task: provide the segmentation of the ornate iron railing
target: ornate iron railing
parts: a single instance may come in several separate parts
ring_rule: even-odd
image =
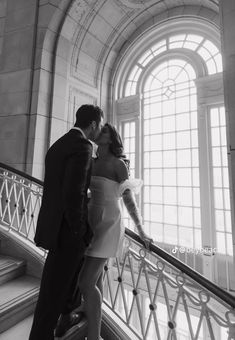
[[[35,234],[37,218],[41,204],[42,193],[43,189],[43,182],[24,173],[4,164],[0,163],[0,223],[1,227],[19,237],[25,242],[32,246],[45,258],[47,252],[42,249],[36,248],[33,239]]]
[[[151,340],[184,340],[188,339],[197,340],[210,339],[214,340],[235,339],[235,298],[230,294],[220,288],[162,249],[152,244],[149,251],[145,250],[138,235],[126,228],[125,241],[121,258],[115,259],[110,259],[105,267],[104,282],[104,302],[119,319],[121,325],[128,328],[136,339]],[[17,234],[21,239],[35,247],[33,241],[38,213],[40,208],[43,186],[42,182],[10,167],[0,163],[0,226],[4,229]],[[45,257],[46,252],[41,250],[41,255]]]
[[[141,239],[130,230],[126,230],[126,238],[123,253],[120,259],[110,260],[105,269],[104,281],[105,285],[104,294],[104,301],[114,312],[134,333],[137,338],[145,340],[188,339],[203,340],[207,339],[220,340],[235,339],[235,298],[230,294],[220,288],[157,246],[151,244],[150,251],[146,251],[141,245]]]

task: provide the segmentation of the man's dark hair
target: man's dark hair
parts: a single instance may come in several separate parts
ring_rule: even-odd
[[[97,125],[100,123],[101,119],[103,116],[103,112],[100,108],[100,107],[89,104],[86,104],[79,107],[76,113],[76,119],[75,126],[77,127],[84,128],[88,128],[92,121],[95,121]]]

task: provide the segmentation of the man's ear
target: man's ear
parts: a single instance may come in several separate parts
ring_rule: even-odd
[[[91,127],[93,131],[97,128],[97,123],[94,121],[91,122]]]

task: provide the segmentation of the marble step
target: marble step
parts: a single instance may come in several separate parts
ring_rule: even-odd
[[[22,275],[25,273],[26,265],[26,261],[12,258],[12,257],[7,256],[0,254],[0,285],[1,285]]]
[[[0,334],[0,340],[27,340],[30,332],[33,319],[33,314],[32,314],[9,329],[4,332]],[[81,324],[75,326],[68,331],[64,336],[59,338],[55,336],[55,340],[84,340],[86,332],[86,321],[84,320],[79,323]]]
[[[0,340],[27,340],[29,337],[29,335],[32,323],[33,317],[33,315],[31,315],[29,316],[12,327],[4,332],[0,334]]]
[[[39,279],[26,275],[22,276],[12,280],[5,283],[0,286],[0,334],[10,328],[24,319],[33,313],[38,296],[39,288]]]

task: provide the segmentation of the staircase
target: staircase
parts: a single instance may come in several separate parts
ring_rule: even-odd
[[[38,296],[39,288],[39,279],[29,275],[27,275],[26,270],[27,265],[26,261],[2,254],[0,250],[0,340],[11,340],[15,339],[20,340],[27,340],[32,320],[32,316]]]
[[[0,241],[3,243],[1,248],[1,243],[0,244],[0,340],[28,340],[30,330],[33,318],[33,314],[38,296],[40,283],[40,279],[34,276],[30,275],[31,271],[27,269],[27,263],[29,268],[31,266],[28,261],[11,255],[5,254],[6,249],[6,245],[4,245],[4,238],[1,239],[2,235],[0,233]],[[75,326],[67,332],[65,336],[57,339],[64,340],[73,340],[78,339],[78,334],[80,339],[83,339],[86,332],[86,323],[84,319],[80,324]],[[13,253],[12,249],[9,253]],[[2,252],[3,249],[4,255]]]
[[[125,241],[121,258],[111,260],[104,266],[104,295],[103,314],[101,335],[106,340],[139,340],[156,339],[163,340],[172,338],[179,339],[186,336],[196,340],[235,340],[235,299],[230,291],[226,291],[173,256],[154,244],[150,245],[149,251],[143,248],[143,243],[137,234],[126,228],[125,235]],[[36,227],[36,222],[41,203],[43,183],[28,175],[0,163],[0,340],[27,340],[32,321],[32,316],[38,294],[39,284],[44,262],[47,254],[44,250],[36,247],[33,241]],[[87,325],[85,321],[69,330],[61,340],[84,340]]]

